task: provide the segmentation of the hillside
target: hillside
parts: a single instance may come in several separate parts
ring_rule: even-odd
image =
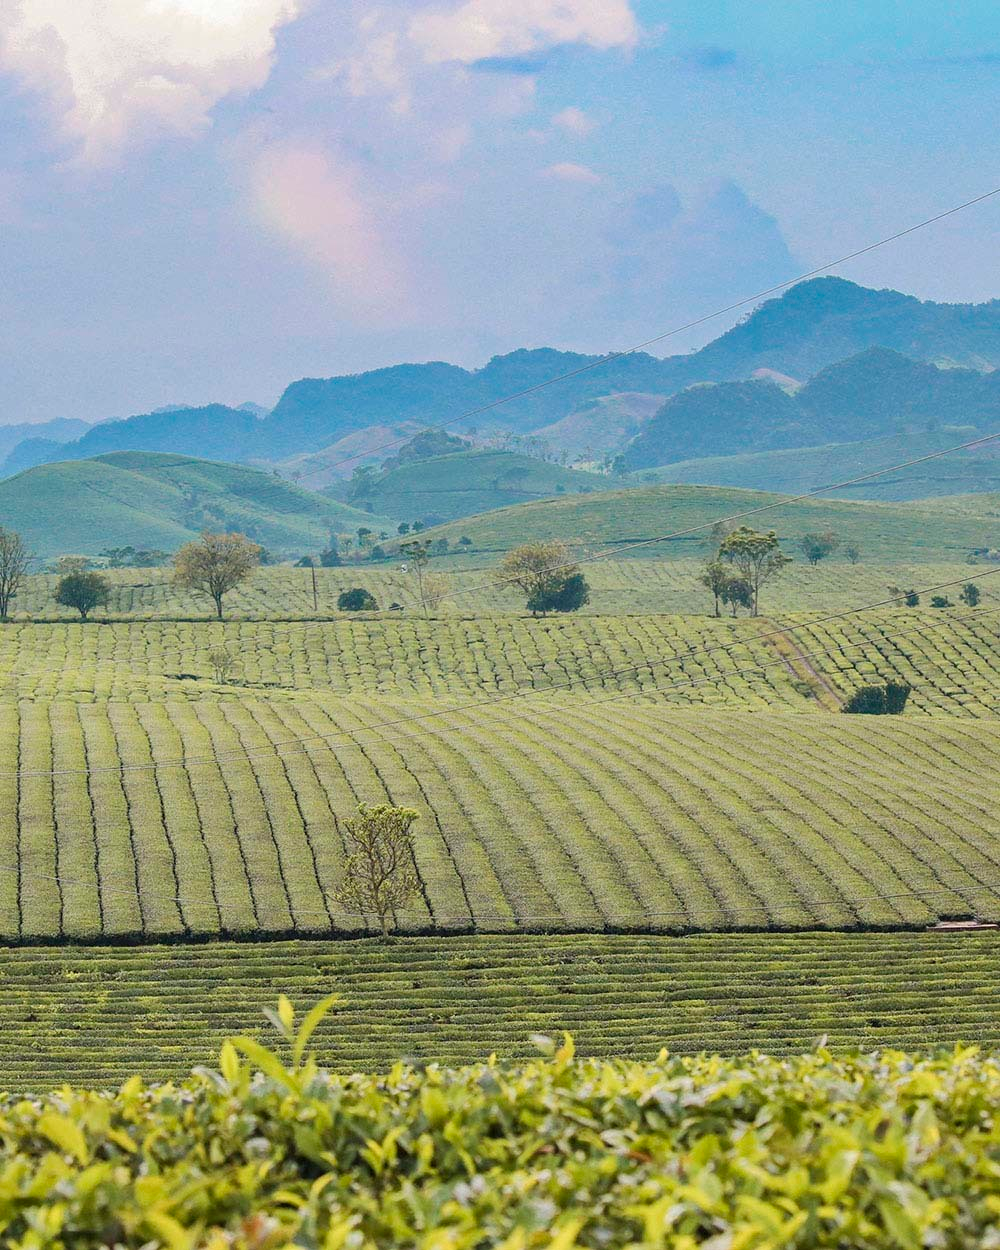
[[[972,427],[947,427],[932,433],[911,433],[873,440],[680,461],[636,474],[637,481],[728,486],[790,494],[798,494],[943,450],[976,436]],[[922,500],[968,492],[967,510],[984,514],[989,504],[973,492],[1000,491],[1000,440],[977,449],[951,455],[835,493],[840,497],[889,501]]]
[[[363,491],[351,497],[355,506],[369,506],[377,513],[391,513],[402,518],[421,520],[428,524],[464,517],[534,499],[547,498],[566,493],[578,494],[611,488],[613,481],[601,475],[572,470],[534,458],[510,452],[486,450],[471,450],[406,462],[366,483]]]
[[[858,441],[950,425],[972,426],[986,430],[1000,429],[1000,372],[983,374],[967,369],[935,367],[880,348],[870,350],[820,371],[792,395],[767,379],[693,386],[671,397],[643,427],[627,449],[625,458],[632,469],[654,467],[682,460],[742,452],[764,452],[784,448]]]
[[[87,460],[60,462],[36,467],[0,483],[0,524],[20,530],[36,556],[44,558],[64,553],[95,554],[106,548],[126,545],[171,551],[206,528],[241,530],[273,551],[297,553],[324,545],[331,526],[345,530],[380,523],[380,519],[308,492],[258,470],[204,460],[142,452],[122,452]]]
[[[723,517],[781,502],[781,496],[755,491],[700,485],[653,485],[525,503],[427,530],[429,538],[447,537],[452,542],[467,534],[477,551],[498,554],[525,542],[557,537],[582,548],[616,548],[663,534],[711,524]],[[973,549],[1000,547],[1000,519],[970,511],[950,516],[938,508],[928,509],[923,524],[917,521],[918,510],[904,504],[815,500],[784,504],[747,521],[757,528],[773,529],[789,545],[805,532],[833,529],[845,544],[857,544],[871,561],[963,560]],[[704,552],[706,530],[667,542],[636,549],[635,556],[665,558]]]

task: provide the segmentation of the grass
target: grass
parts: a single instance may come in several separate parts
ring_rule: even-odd
[[[713,522],[725,516],[776,502],[780,496],[726,487],[683,485],[654,485],[527,503],[426,530],[431,539],[446,537],[453,543],[466,534],[479,550],[500,552],[527,541],[558,538],[587,547],[614,547]],[[805,532],[833,529],[845,545],[858,544],[869,557],[885,562],[963,560],[973,549],[1000,547],[1000,521],[995,517],[914,505],[848,501],[813,500],[788,503],[747,522],[758,528],[775,528],[782,540],[791,545]],[[705,548],[705,533],[698,534],[638,550],[635,555],[665,557]]]
[[[36,556],[45,558],[69,552],[96,556],[102,549],[126,546],[171,551],[206,529],[241,530],[268,548],[297,554],[322,548],[331,529],[350,531],[365,525],[378,529],[392,522],[308,492],[274,476],[255,469],[174,455],[140,452],[118,452],[94,459],[45,464],[0,482],[0,524],[19,530]]]
[[[348,1000],[320,1029],[314,1046],[321,1062],[343,1072],[386,1070],[401,1056],[456,1065],[483,1059],[493,1050],[504,1060],[537,1054],[529,1035],[571,1030],[580,1054],[652,1060],[662,1046],[682,1055],[708,1050],[736,1056],[754,1048],[783,1054],[811,1048],[824,1034],[834,1050],[885,1046],[923,1049],[963,1042],[1000,1047],[1000,957],[995,934],[801,934],[670,936],[520,935],[335,942],[257,942],[141,948],[57,947],[0,951],[5,1016],[0,1041],[0,1086],[23,1092],[65,1083],[112,1086],[136,1072],[157,1080],[180,1075],[195,1063],[210,1062],[223,1037],[243,1031],[267,1037],[259,1009],[283,990],[302,1007],[333,991]]]

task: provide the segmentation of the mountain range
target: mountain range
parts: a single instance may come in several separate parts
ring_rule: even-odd
[[[716,442],[666,440],[674,457],[730,453],[748,445],[741,435],[741,421],[749,414],[756,436],[762,424],[780,440],[787,426],[792,445],[864,436],[820,423],[853,420],[851,404],[863,394],[873,376],[881,398],[871,401],[887,420],[948,418],[929,411],[938,400],[957,405],[963,385],[975,405],[990,407],[995,390],[978,387],[977,379],[1000,364],[1000,300],[976,305],[940,305],[894,291],[873,291],[839,278],[827,277],[804,282],[753,310],[743,321],[697,352],[662,359],[640,352],[604,358],[546,348],[524,349],[494,358],[478,371],[445,363],[403,364],[356,375],[292,382],[269,414],[217,404],[155,412],[99,424],[71,441],[37,429],[8,457],[6,472],[57,459],[81,459],[117,450],[141,449],[272,464],[322,452],[373,427],[413,429],[446,423],[458,433],[508,432],[545,438],[555,451],[579,452],[597,442],[601,451],[620,451],[629,437],[646,438],[641,428],[655,411],[659,429],[675,418],[690,421],[702,402],[717,410],[712,425]],[[810,383],[794,411],[779,397],[783,387],[773,382],[771,391],[735,390],[678,404],[668,419],[662,416],[664,402],[697,384],[746,382],[762,372],[768,377]],[[620,442],[611,446],[600,438],[602,414],[620,430]],[[641,444],[631,461],[651,464],[652,443]],[[889,349],[895,357],[863,358],[870,348]],[[572,375],[551,386],[532,390],[556,375]],[[829,367],[840,363],[846,373],[829,375]],[[731,419],[717,415],[732,400]],[[903,405],[898,412],[883,410],[889,401]],[[892,394],[892,369],[902,376]],[[959,380],[946,378],[959,365]],[[914,396],[901,392],[912,383]]]

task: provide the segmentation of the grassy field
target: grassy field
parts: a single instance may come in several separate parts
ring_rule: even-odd
[[[484,1060],[492,1050],[503,1060],[537,1054],[529,1035],[571,1029],[580,1054],[653,1059],[663,1045],[676,1054],[708,1050],[737,1055],[754,1048],[780,1053],[807,1050],[826,1034],[832,1049],[887,1046],[924,1050],[961,1041],[1000,1047],[1000,953],[995,934],[828,934],[638,937],[624,935],[457,937],[441,943],[413,937],[384,945],[369,941],[247,943],[135,948],[37,948],[0,952],[5,1024],[0,1036],[0,1087],[36,1091],[69,1081],[94,1086],[115,1085],[136,1071],[157,1080],[186,1073],[193,1063],[213,1063],[219,1042],[234,1032],[269,1034],[259,1011],[283,990],[302,1007],[337,991],[349,1000],[321,1028],[314,1043],[320,1061],[340,1071],[387,1070],[400,1056],[456,1064]]]
[[[562,496],[463,519],[426,532],[431,538],[446,537],[454,543],[464,534],[471,538],[479,551],[502,551],[527,541],[555,537],[593,547],[615,547],[704,524],[776,501],[780,496],[726,487],[686,485],[653,485],[587,495]],[[952,513],[940,508],[919,508],[914,505],[818,499],[786,504],[747,522],[760,529],[774,528],[790,546],[805,532],[833,529],[845,544],[857,543],[869,558],[882,562],[963,560],[973,548],[1000,548],[1000,518],[962,511]],[[636,556],[667,558],[705,547],[704,533],[637,550]]]
[[[799,559],[761,594],[762,609],[769,612],[826,611],[851,608],[888,598],[890,585],[921,587],[966,580],[981,580],[984,600],[1000,600],[1000,575],[989,577],[996,563],[902,561],[895,563],[867,560],[858,565],[832,559],[814,567]],[[421,611],[418,588],[413,572],[404,572],[399,559],[317,570],[317,601],[314,606],[311,570],[280,566],[262,568],[225,600],[227,618],[270,620],[346,619],[336,606],[339,592],[356,586],[371,591],[383,613],[397,602],[406,615]],[[713,600],[698,579],[709,553],[705,546],[679,559],[600,559],[584,566],[592,597],[580,615],[622,615],[659,613],[710,614]],[[112,585],[109,603],[95,612],[92,620],[214,620],[214,607],[207,597],[172,586],[169,569],[109,570],[104,574]],[[444,579],[444,594],[431,615],[438,617],[525,614],[524,596],[509,586],[495,585],[491,553],[434,558],[430,569]],[[53,602],[58,578],[50,574],[29,577],[12,607],[13,620],[78,621],[78,614]],[[957,585],[947,592],[955,600]]]
[[[391,522],[312,493],[263,471],[182,456],[142,452],[118,452],[92,459],[45,464],[0,482],[0,524],[20,531],[36,556],[45,558],[70,553],[96,555],[103,549],[126,546],[172,551],[205,529],[243,531],[265,546],[286,554],[317,550],[324,546],[331,528],[352,533],[358,526],[389,527]]]

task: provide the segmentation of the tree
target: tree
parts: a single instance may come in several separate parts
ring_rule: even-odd
[[[207,594],[214,602],[218,618],[222,620],[224,596],[245,580],[259,563],[261,548],[241,533],[216,534],[205,532],[198,541],[190,542],[179,549],[174,557],[174,580],[179,586]]]
[[[764,534],[742,525],[728,535],[720,545],[719,556],[732,564],[749,587],[751,600],[750,611],[753,616],[759,615],[759,597],[761,586],[779,574],[792,559],[781,551],[776,533],[772,530]]]
[[[714,602],[714,614],[717,618],[721,616],[720,604],[723,590],[732,575],[729,566],[716,558],[708,563],[699,578],[700,583],[707,588],[713,596]]]
[[[430,559],[430,540],[424,540],[414,539],[401,544],[401,551],[406,555],[408,564],[403,568],[412,567],[416,575],[418,586],[418,593],[422,609],[426,618],[429,611],[429,598],[426,593],[425,580],[425,571]],[[417,523],[413,523],[415,532]]]
[[[822,532],[812,532],[804,534],[799,541],[800,548],[810,564],[814,566],[834,552],[839,545],[840,540],[832,530]]]
[[[89,557],[77,555],[64,555],[56,562],[55,571],[61,578],[66,576],[87,571],[92,566]]]
[[[749,610],[752,606],[752,595],[749,583],[743,577],[730,575],[726,580],[722,588],[720,597],[725,604],[731,608],[731,615],[735,618],[740,607]]]
[[[227,684],[235,666],[235,657],[227,649],[219,647],[209,652],[208,659],[217,683]]]
[[[384,804],[371,806],[361,803],[356,816],[343,822],[348,853],[343,884],[336,894],[337,900],[349,910],[359,913],[375,913],[383,938],[389,937],[389,919],[416,894],[419,886],[414,857],[411,827],[419,815],[415,810]]]
[[[953,606],[947,596],[937,595],[931,597],[930,603],[933,608],[947,608]]]
[[[855,690],[845,702],[841,710],[844,714],[878,715],[900,715],[904,710],[912,688],[906,683],[887,682],[883,685],[873,685],[863,686]]]
[[[852,565],[856,565],[861,561],[862,555],[861,549],[858,545],[852,544],[844,547],[844,553],[846,557]]]
[[[568,574],[564,571],[543,589],[529,597],[526,605],[531,612],[544,614],[549,611],[566,612],[577,611],[589,601],[590,597],[589,587],[582,573],[576,572]]]
[[[978,606],[981,598],[981,592],[978,586],[973,583],[966,583],[963,586],[959,596],[963,603],[972,608]],[[1,619],[6,619],[5,616]]]
[[[57,586],[55,597],[57,604],[77,609],[83,621],[87,620],[90,612],[96,607],[107,603],[110,593],[109,582],[101,575],[94,572],[75,572],[62,577]]]
[[[16,596],[27,573],[31,558],[22,537],[17,532],[0,527],[0,621],[5,622],[9,619],[11,603]]]
[[[533,613],[576,610],[589,600],[589,588],[578,567],[571,559],[568,546],[559,539],[525,544],[509,552],[499,566],[496,581],[498,585],[515,584],[526,594],[528,607]]]
[[[913,589],[909,589],[903,596],[904,604],[909,607],[919,607],[920,597],[917,591]]]
[[[344,611],[378,611],[378,605],[373,595],[367,590],[363,588],[353,588],[340,593],[337,602],[338,609]]]

